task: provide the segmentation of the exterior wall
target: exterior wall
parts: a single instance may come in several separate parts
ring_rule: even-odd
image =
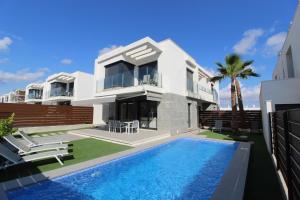
[[[198,106],[197,101],[187,99],[186,97],[175,94],[169,93],[164,94],[161,102],[159,103],[157,111],[158,119],[158,131],[164,133],[169,133],[173,134],[186,132],[189,130],[188,123],[188,103],[191,103],[191,126],[190,130],[198,128],[198,110],[197,112]]]
[[[294,72],[295,78],[300,78],[300,56],[299,58],[300,52],[300,42],[299,38],[300,32],[300,4],[299,2],[294,17],[294,18],[285,42],[284,43],[281,53],[279,56],[276,68],[274,70],[273,74],[273,78],[274,80],[277,75],[277,79],[284,79],[289,78],[288,74],[287,59],[287,54],[290,47],[292,52],[293,58]]]
[[[268,112],[275,112],[275,104],[300,104],[300,92],[298,88],[297,88],[300,84],[300,42],[299,38],[300,32],[300,3],[298,3],[291,27],[290,28],[288,34],[278,58],[278,61],[272,75],[273,79],[272,81],[265,81],[261,83],[260,98],[260,105],[262,113],[263,127],[264,135],[267,145],[269,152],[271,149],[271,143],[270,145],[271,134],[269,128],[269,123]],[[293,77],[289,71],[291,61],[293,65],[294,76]],[[292,54],[292,60],[288,59],[288,55],[291,50]]]
[[[271,146],[270,141],[271,134],[269,128],[269,124],[268,113],[270,112],[274,112],[275,110],[275,105],[278,104],[299,104],[300,102],[300,90],[294,88],[300,85],[300,79],[293,78],[295,79],[279,80],[265,81],[261,83],[260,100],[260,105],[262,114],[263,128],[264,135],[267,146],[269,151],[271,150]]]
[[[90,74],[78,71],[72,74],[73,75],[76,77],[74,83],[74,100],[88,99],[93,97],[94,85],[94,76]]]

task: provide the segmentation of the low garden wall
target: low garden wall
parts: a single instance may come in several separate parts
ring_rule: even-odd
[[[14,125],[16,127],[24,127],[43,126],[62,125],[85,124],[93,124],[93,107],[66,106],[59,105],[59,106],[49,105],[23,104],[0,103],[0,118],[6,118],[15,112],[15,116]]]
[[[230,128],[231,127],[232,115],[232,111],[200,111],[199,114],[199,121],[200,125],[209,127],[213,127],[215,125],[215,121],[218,120],[222,120],[223,122],[223,126],[226,127]],[[250,111],[244,111],[244,127],[242,128],[252,128],[251,123],[253,122],[257,123],[258,128],[262,129],[262,120],[261,111],[259,110],[252,110]],[[240,118],[239,116],[239,112],[237,112],[236,123],[241,124]]]

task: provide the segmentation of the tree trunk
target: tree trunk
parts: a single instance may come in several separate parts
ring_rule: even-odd
[[[244,114],[243,100],[242,97],[240,85],[238,80],[236,78],[235,82],[236,90],[237,95],[238,103],[240,118],[241,126],[244,128],[245,127]]]
[[[235,78],[232,77],[231,80],[231,98],[232,114],[232,120],[231,125],[233,130],[236,131],[237,131],[238,127],[236,126],[238,126],[236,118],[237,110],[237,105],[236,101],[237,101],[236,95],[235,82]]]

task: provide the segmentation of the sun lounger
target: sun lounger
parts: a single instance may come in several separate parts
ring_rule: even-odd
[[[10,162],[8,164],[8,162],[2,167],[1,168],[9,167],[10,166],[32,161],[41,160],[52,158],[55,158],[62,166],[63,164],[63,163],[60,158],[69,154],[67,150],[55,150],[43,152],[35,153],[36,154],[25,155],[21,156],[13,152],[6,147],[2,144],[0,144],[0,155]]]
[[[44,151],[53,150],[67,149],[68,147],[68,145],[66,144],[50,144],[33,147],[29,147],[24,144],[16,139],[13,135],[8,135],[3,137],[6,141],[19,150],[19,153],[24,154],[29,154],[35,152],[40,152]]]
[[[45,142],[42,143],[37,141],[33,138],[27,134],[23,131],[18,131],[18,134],[22,136],[23,139],[29,143],[29,145],[27,146],[34,147],[43,145],[56,144],[60,144],[67,143],[70,141],[62,141],[55,139],[50,139],[49,137],[49,141]]]

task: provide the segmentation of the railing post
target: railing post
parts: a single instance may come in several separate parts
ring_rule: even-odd
[[[290,150],[288,126],[288,111],[284,111],[283,115],[284,131],[285,142],[286,158],[286,164],[287,172],[286,170],[287,178],[288,195],[288,199],[290,200],[293,200],[292,183],[292,176],[291,167]]]

